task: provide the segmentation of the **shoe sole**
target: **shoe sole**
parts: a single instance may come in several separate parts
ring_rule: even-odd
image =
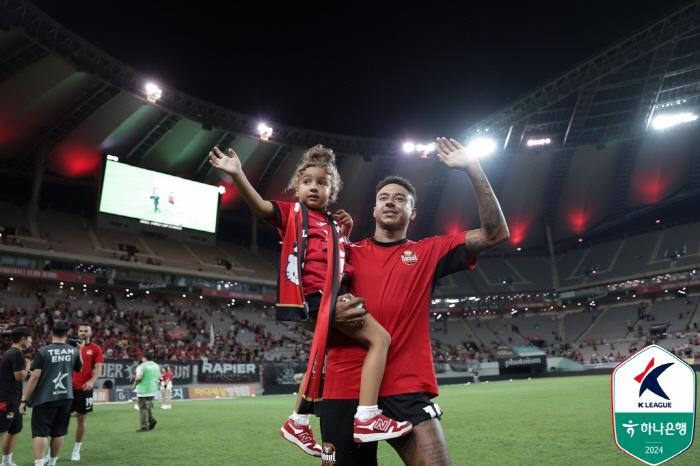
[[[280,435],[288,441],[292,443],[298,447],[307,454],[311,456],[318,457],[322,456],[321,452],[317,452],[309,449],[303,444],[294,436],[283,429],[280,430]]]
[[[366,443],[387,440],[400,437],[405,435],[409,433],[414,426],[410,424],[402,429],[394,432],[388,433],[361,434],[354,433],[353,435],[355,443]]]

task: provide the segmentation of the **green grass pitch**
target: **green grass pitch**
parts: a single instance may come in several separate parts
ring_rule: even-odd
[[[584,376],[491,383],[475,385],[442,387],[440,396],[436,400],[444,412],[442,422],[454,465],[545,466],[561,466],[634,465],[643,464],[620,451],[615,445],[612,430],[609,376]],[[290,395],[226,400],[175,402],[172,410],[161,410],[156,402],[157,427],[150,433],[137,433],[138,414],[131,404],[97,406],[88,419],[88,431],[82,447],[81,463],[69,463],[74,442],[75,422],[73,419],[58,463],[109,466],[133,466],[161,464],[170,466],[211,465],[320,465],[320,460],[308,456],[280,437],[277,432],[293,409],[294,397]],[[13,459],[19,466],[32,466],[30,418],[26,417],[24,431],[20,435]],[[665,464],[676,466],[696,466],[699,462],[700,447],[696,442],[690,449]],[[401,461],[388,444],[379,443],[379,465],[402,465]],[[318,422],[313,419],[314,432],[320,437]]]

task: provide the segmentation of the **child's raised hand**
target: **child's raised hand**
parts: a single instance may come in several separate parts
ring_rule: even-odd
[[[347,212],[342,209],[339,209],[333,216],[340,226],[347,225],[351,226],[352,228],[353,222],[352,217]]]
[[[339,209],[333,216],[336,221],[340,227],[341,231],[344,236],[349,236],[353,226],[353,221],[351,216],[346,212],[342,209]]]
[[[235,176],[243,172],[240,160],[232,149],[228,150],[230,157],[221,152],[218,147],[214,147],[214,151],[210,151],[209,158],[210,165],[232,176]]]

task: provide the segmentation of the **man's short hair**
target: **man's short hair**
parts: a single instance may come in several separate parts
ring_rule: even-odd
[[[54,324],[52,331],[54,337],[61,338],[65,337],[68,332],[70,328],[69,324],[67,322],[63,321],[59,321]]]
[[[386,177],[377,185],[375,195],[379,193],[382,188],[389,184],[396,184],[401,186],[405,188],[408,192],[412,198],[413,202],[412,207],[415,207],[417,202],[417,197],[415,189],[411,183],[406,179],[402,177],[393,175]]]
[[[153,361],[154,359],[154,353],[149,351],[149,352],[144,353],[143,357],[147,359],[149,361]]]
[[[78,328],[84,326],[86,326],[90,328],[90,330],[92,330],[91,325],[90,323],[84,322],[82,323],[80,323]]]
[[[25,326],[19,326],[14,328],[11,332],[10,336],[13,343],[17,343],[24,337],[30,337],[32,334],[32,330]]]

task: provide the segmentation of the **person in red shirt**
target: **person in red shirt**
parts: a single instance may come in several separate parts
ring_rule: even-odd
[[[374,210],[375,232],[373,237],[351,245],[350,250],[354,271],[350,295],[338,296],[335,324],[341,329],[345,326],[361,326],[363,311],[354,308],[363,301],[375,318],[391,335],[392,340],[379,393],[379,406],[389,417],[406,419],[414,425],[410,434],[388,441],[407,466],[433,466],[451,464],[451,459],[439,420],[442,414],[439,406],[431,401],[438,393],[431,348],[428,319],[431,291],[440,278],[455,272],[474,268],[478,255],[507,240],[509,233],[502,211],[477,159],[456,141],[439,138],[437,155],[440,161],[449,168],[467,172],[477,198],[481,228],[453,235],[430,238],[415,242],[405,238],[409,222],[416,217],[416,193],[411,183],[401,177],[386,177],[377,187]],[[377,464],[376,442],[359,447],[353,440],[353,414],[358,402],[359,385],[365,349],[342,333],[336,333],[331,342],[325,375],[324,396],[320,414],[323,445],[323,462],[337,466],[371,466]]]
[[[163,402],[160,409],[171,409],[171,399],[172,383],[174,376],[171,365],[167,365],[163,367],[163,371],[160,378],[162,398]]]
[[[95,383],[101,372],[102,364],[104,363],[103,352],[100,346],[91,342],[92,330],[90,324],[84,323],[78,327],[78,337],[84,344],[81,353],[83,364],[82,371],[73,373],[73,391],[74,397],[71,411],[76,413],[77,422],[76,437],[74,449],[71,456],[71,461],[80,461],[80,450],[86,430],[86,422],[87,414],[93,411],[93,388]]]
[[[332,218],[327,205],[334,201],[342,186],[332,150],[318,145],[307,150],[295,171],[287,189],[294,189],[296,196],[308,209],[308,233],[307,246],[303,256],[301,283],[310,310],[318,310],[322,293],[328,272],[328,243],[335,230],[328,225],[336,220],[344,237],[349,236],[352,226],[352,218],[341,209]],[[369,314],[362,328],[347,327],[340,330],[367,350],[363,362],[361,389],[358,395],[360,402],[356,409],[356,417],[361,426],[354,434],[354,441],[360,443],[395,438],[406,434],[413,428],[409,422],[391,419],[384,415],[377,405],[377,398],[391,340],[388,334]],[[212,166],[230,175],[244,200],[253,211],[277,226],[283,239],[287,233],[290,210],[294,209],[295,203],[264,200],[246,179],[240,161],[233,150],[229,149],[230,158],[215,147],[215,152],[210,152],[209,159]],[[280,431],[281,435],[309,455],[321,457],[322,451],[314,438],[309,423],[309,409],[303,412],[301,388],[294,411]],[[286,278],[298,286],[297,265],[290,260],[286,272]],[[347,279],[350,274],[350,267],[346,264],[344,270],[341,258],[341,268]]]

